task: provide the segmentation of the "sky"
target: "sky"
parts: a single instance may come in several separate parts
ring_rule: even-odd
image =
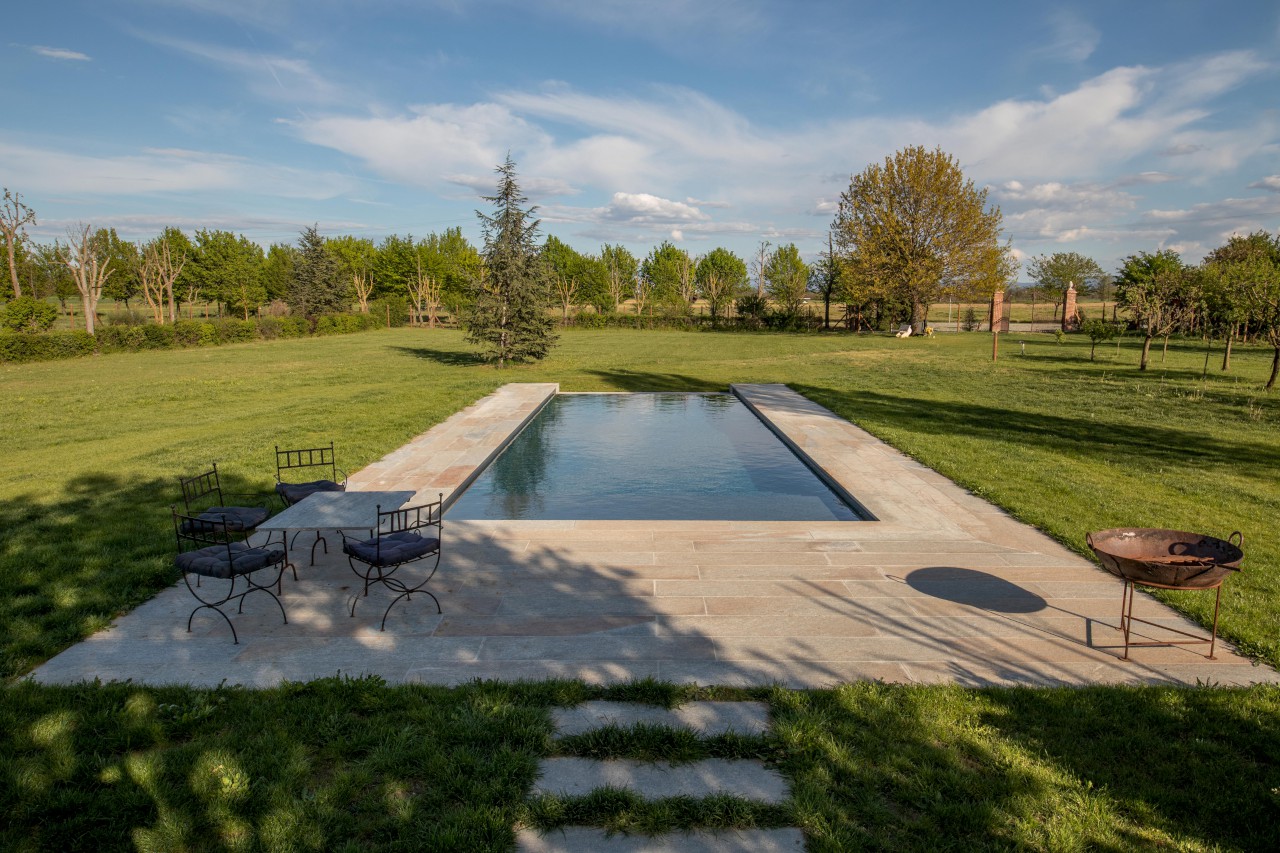
[[[477,214],[496,185],[495,169],[509,154],[546,234],[593,253],[604,243],[622,243],[641,254],[666,239],[697,255],[721,245],[749,258],[762,243],[795,243],[809,259],[823,249],[838,203],[852,176],[909,144],[943,149],[1003,213],[1004,232],[1019,259],[1068,250],[1088,255],[1110,270],[1135,252],[1174,249],[1192,263],[1234,233],[1280,229],[1280,5],[1271,0],[1123,2],[871,2],[812,0],[63,0],[9,5],[0,46],[0,181],[37,212],[34,238],[50,242],[78,223],[114,228],[127,239],[148,239],[165,227],[230,229],[261,243],[292,242],[308,224],[328,235],[423,235],[456,226],[479,243]]]

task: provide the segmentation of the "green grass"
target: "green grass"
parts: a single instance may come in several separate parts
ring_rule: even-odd
[[[0,737],[4,758],[0,849],[508,849],[513,822],[552,827],[580,819],[626,831],[683,826],[800,825],[814,849],[1073,848],[1274,849],[1280,811],[1279,692],[1273,689],[968,690],[863,684],[815,692],[700,690],[644,682],[603,691],[574,684],[479,685],[453,690],[328,681],[264,691],[10,685],[0,692]],[[1271,352],[1240,347],[1231,374],[1218,373],[1216,352],[1204,381],[1199,345],[1173,342],[1167,361],[1139,374],[1135,341],[1102,347],[1091,364],[1086,340],[1028,336],[1025,356],[1011,334],[992,365],[988,335],[940,335],[933,339],[642,332],[568,332],[546,363],[500,372],[475,361],[455,331],[403,329],[357,335],[0,367],[5,463],[0,470],[0,673],[9,681],[174,582],[167,506],[178,498],[176,478],[217,460],[231,491],[269,489],[274,446],[336,441],[340,466],[354,472],[507,381],[558,381],[567,390],[712,390],[737,382],[785,382],[1081,552],[1085,531],[1114,526],[1166,526],[1245,535],[1245,571],[1225,586],[1221,632],[1267,663],[1280,664],[1280,553],[1272,531],[1280,508],[1280,397],[1261,392]],[[522,802],[538,756],[569,753],[602,756],[764,756],[792,778],[796,797],[782,812],[727,800],[642,803],[622,795]],[[674,704],[696,696],[768,698],[778,727],[775,738],[698,741],[656,730],[618,731],[557,744],[549,740],[548,706],[596,697]],[[1170,602],[1204,621],[1208,596],[1170,593]]]
[[[510,850],[515,826],[596,825],[623,832],[654,833],[680,828],[800,826],[812,851],[977,849],[1264,850],[1280,844],[1280,689],[1130,688],[972,690],[863,683],[818,692],[771,689],[736,691],[770,703],[775,733],[728,745],[646,727],[611,731],[603,752],[577,738],[553,741],[549,710],[554,705],[635,696],[630,684],[608,689],[567,682],[459,687],[388,686],[375,679],[325,679],[264,690],[155,688],[125,684],[48,687],[20,684],[0,692],[0,807],[0,848],[7,850]],[[763,806],[723,796],[645,801],[624,792],[600,791],[579,798],[525,797],[542,756],[587,754],[647,759],[662,740],[679,747],[681,761],[712,755],[763,758],[790,778],[794,796],[783,806]],[[670,687],[690,699],[715,692]]]

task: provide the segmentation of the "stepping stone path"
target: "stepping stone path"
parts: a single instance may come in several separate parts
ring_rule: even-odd
[[[788,796],[788,786],[780,774],[758,761],[711,759],[688,764],[618,760],[603,761],[570,757],[543,759],[532,794],[578,797],[604,787],[629,790],[650,800],[684,795],[699,798],[723,793],[771,805],[783,802]],[[567,827],[544,834],[527,828],[517,834],[517,849],[522,853],[647,853],[676,850],[694,853],[779,853],[804,850],[803,834],[797,829],[700,830],[653,837],[616,833],[610,836],[602,829],[591,827]],[[576,735],[612,725],[625,729],[638,725],[687,729],[704,738],[723,734],[760,735],[769,731],[768,707],[758,702],[691,702],[673,710],[622,702],[591,702],[557,711],[554,718],[559,736]]]

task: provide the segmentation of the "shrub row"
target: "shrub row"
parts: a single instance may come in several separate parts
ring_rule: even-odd
[[[0,362],[21,363],[78,357],[99,353],[210,346],[249,341],[351,333],[383,327],[387,324],[387,304],[371,305],[369,314],[337,314],[318,317],[313,324],[300,317],[264,317],[255,319],[179,320],[172,324],[102,325],[93,336],[82,330],[33,333],[0,332]],[[392,325],[402,325],[407,319],[407,312],[392,304],[390,313]]]

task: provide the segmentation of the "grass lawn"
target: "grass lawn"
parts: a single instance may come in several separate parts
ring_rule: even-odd
[[[1091,364],[1087,339],[1027,335],[1025,356],[1011,334],[992,365],[988,335],[940,335],[931,339],[571,330],[545,363],[500,372],[476,362],[456,331],[401,329],[343,336],[0,367],[5,464],[0,471],[0,674],[11,680],[174,581],[168,505],[178,499],[176,478],[217,461],[230,491],[270,488],[274,446],[336,441],[340,466],[354,472],[506,381],[559,381],[565,390],[710,390],[736,382],[784,382],[1082,552],[1085,531],[1114,526],[1165,526],[1245,536],[1245,571],[1225,586],[1220,632],[1256,658],[1280,665],[1280,551],[1272,533],[1280,505],[1280,396],[1261,392],[1271,351],[1238,348],[1230,375],[1218,372],[1216,350],[1204,381],[1200,344],[1173,342],[1166,361],[1137,372],[1137,341],[1104,346]],[[810,693],[766,690],[778,729],[774,741],[684,746],[765,755],[791,776],[797,792],[789,815],[732,803],[518,802],[537,757],[566,748],[549,743],[545,707],[597,694],[579,685],[478,686],[450,691],[334,681],[267,691],[9,686],[0,697],[0,736],[5,756],[0,847],[291,848],[505,849],[513,820],[551,826],[579,815],[619,828],[709,824],[800,824],[816,849],[961,847],[1255,849],[1275,846],[1280,783],[1276,690],[966,690],[862,685]],[[635,735],[573,748],[644,754],[651,738]],[[1166,600],[1203,621],[1209,617],[1209,596],[1171,593]]]

